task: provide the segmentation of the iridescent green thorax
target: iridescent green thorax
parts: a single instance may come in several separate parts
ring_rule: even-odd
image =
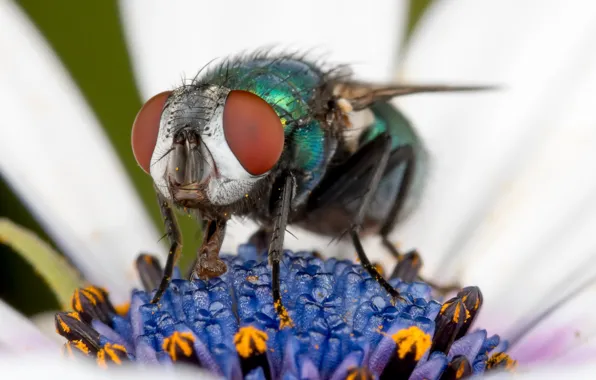
[[[323,80],[323,74],[313,66],[303,61],[292,59],[264,59],[233,62],[219,66],[219,68],[205,77],[203,81],[209,83],[223,86],[233,90],[242,90],[252,92],[267,101],[275,110],[284,124],[287,136],[291,131],[292,127],[297,124],[303,124],[310,119],[312,111],[312,103],[317,88]]]

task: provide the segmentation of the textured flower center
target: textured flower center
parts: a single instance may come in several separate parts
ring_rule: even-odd
[[[304,252],[285,254],[281,271],[282,299],[288,315],[282,317],[292,321],[292,327],[280,329],[280,318],[276,313],[270,288],[271,279],[266,257],[258,255],[253,245],[240,246],[238,256],[222,256],[229,270],[222,276],[208,281],[174,279],[158,304],[150,304],[154,289],[161,279],[162,270],[155,258],[144,254],[136,262],[145,290],[133,290],[129,310],[116,311],[104,290],[94,287],[77,290],[72,299],[73,312],[56,314],[56,328],[66,339],[65,352],[70,356],[94,357],[99,366],[105,367],[130,361],[145,364],[171,365],[178,362],[191,363],[228,378],[273,379],[289,378],[352,379],[368,378],[391,379],[459,379],[493,369],[512,369],[516,364],[504,351],[507,345],[496,335],[488,337],[485,330],[468,332],[482,304],[482,295],[477,287],[464,288],[453,298],[441,304],[431,299],[431,288],[423,282],[404,283],[397,279],[389,281],[405,299],[394,304],[386,292],[358,264],[334,259],[324,260]]]

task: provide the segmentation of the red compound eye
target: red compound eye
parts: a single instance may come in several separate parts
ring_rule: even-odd
[[[235,90],[230,92],[226,100],[223,116],[223,127],[226,140],[231,150],[245,170],[253,175],[260,175],[266,173],[276,164],[280,157],[284,146],[284,131],[281,121],[271,106],[264,100],[258,96],[246,91]]]
[[[138,113],[133,123],[131,141],[133,153],[137,162],[145,172],[149,173],[151,157],[155,147],[159,130],[161,114],[165,103],[172,91],[165,91],[154,96],[146,102]]]

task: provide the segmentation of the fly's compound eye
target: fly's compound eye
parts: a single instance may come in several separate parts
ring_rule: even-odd
[[[261,175],[272,169],[278,161],[282,153],[284,145],[284,131],[281,121],[272,107],[264,100],[258,96],[249,92],[237,90],[233,90],[228,94],[223,113],[223,129],[228,146],[245,170],[252,175]]]
[[[165,91],[154,96],[146,102],[138,113],[133,123],[131,141],[133,153],[137,162],[145,172],[149,173],[151,159],[157,140],[160,124],[160,120],[164,105],[172,91]]]

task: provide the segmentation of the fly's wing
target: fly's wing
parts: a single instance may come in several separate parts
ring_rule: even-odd
[[[463,92],[493,90],[498,88],[494,86],[460,86],[438,85],[384,85],[353,81],[341,82],[334,85],[333,93],[337,98],[347,100],[354,111],[365,109],[377,101],[386,101],[394,97],[420,93],[443,92]]]

